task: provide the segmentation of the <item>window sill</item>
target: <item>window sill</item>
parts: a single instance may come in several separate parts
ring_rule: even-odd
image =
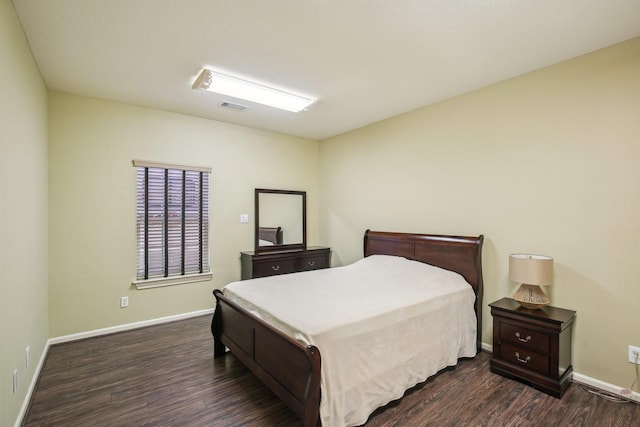
[[[212,274],[210,271],[209,273],[195,274],[180,276],[174,276],[170,277],[145,280],[135,280],[131,283],[139,290],[161,287],[177,285],[197,282],[208,281],[212,279]]]

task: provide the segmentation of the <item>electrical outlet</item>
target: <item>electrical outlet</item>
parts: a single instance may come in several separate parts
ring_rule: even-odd
[[[249,221],[249,215],[247,214],[241,214],[240,217],[240,223],[248,223]]]
[[[26,367],[28,368],[30,364],[30,346],[27,346],[26,349],[25,355],[26,363]]]
[[[121,308],[125,308],[128,307],[129,303],[129,301],[128,296],[124,296],[120,298],[120,306]]]
[[[16,392],[18,388],[18,371],[16,368],[13,373],[13,393],[17,393]]]
[[[640,347],[636,347],[629,345],[628,348],[628,362],[636,364],[640,364]]]

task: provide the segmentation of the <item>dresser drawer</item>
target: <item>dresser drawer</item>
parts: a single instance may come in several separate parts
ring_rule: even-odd
[[[257,252],[241,252],[242,279],[244,280],[262,277],[327,268],[330,268],[330,248],[326,247],[310,247],[304,250],[293,250]]]
[[[550,343],[550,336],[547,334],[539,332],[520,326],[505,322],[501,322],[500,333],[500,342],[511,343],[522,349],[526,349],[547,355],[549,353]]]
[[[521,347],[515,346],[508,344],[502,344],[500,351],[501,359],[518,366],[538,372],[544,375],[549,375],[550,371],[549,366],[549,356],[537,353]]]
[[[324,255],[321,256],[305,257],[297,259],[297,271],[306,271],[320,269],[329,268],[328,257]]]
[[[279,260],[274,260],[263,262],[255,262],[253,266],[253,276],[254,278],[270,276],[291,273],[295,271],[295,263],[293,259],[283,259]]]

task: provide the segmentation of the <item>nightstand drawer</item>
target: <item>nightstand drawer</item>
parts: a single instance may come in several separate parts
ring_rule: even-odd
[[[520,367],[536,371],[544,375],[549,375],[549,359],[548,355],[544,355],[525,349],[507,344],[503,344],[501,347],[501,358],[509,363],[520,366]]]
[[[550,338],[548,334],[538,332],[506,322],[502,322],[500,329],[500,341],[514,344],[520,348],[530,350],[547,355],[548,355],[550,346]]]
[[[253,267],[253,278],[262,277],[283,274],[291,273],[295,271],[294,259],[283,259],[281,260],[274,260],[267,262],[256,262]]]
[[[302,258],[298,259],[297,263],[298,263],[297,267],[298,271],[306,271],[327,268],[329,267],[328,262],[328,257],[324,255],[323,256],[307,257]]]

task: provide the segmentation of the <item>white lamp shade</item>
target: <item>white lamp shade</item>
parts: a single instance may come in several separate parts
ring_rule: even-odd
[[[525,284],[546,286],[551,285],[553,278],[553,258],[541,255],[523,254],[511,254],[509,257],[509,276],[511,280],[520,283]]]

